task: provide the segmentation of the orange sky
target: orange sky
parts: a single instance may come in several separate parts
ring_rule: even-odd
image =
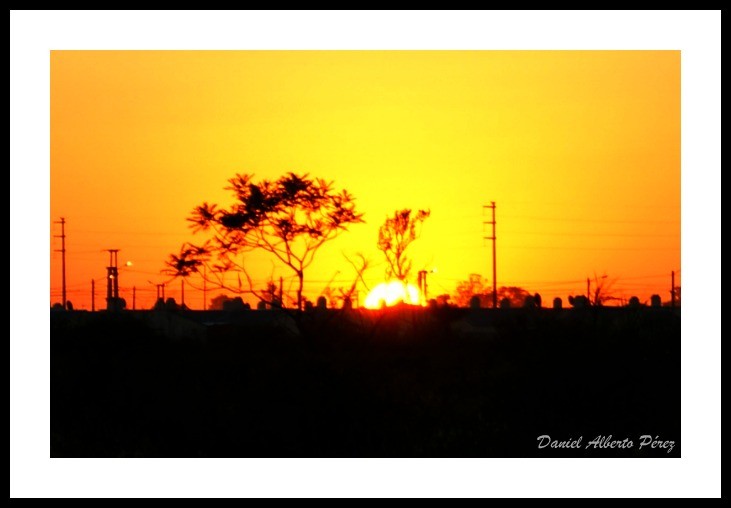
[[[61,267],[58,218],[67,218],[67,295],[76,308],[90,308],[91,278],[97,281],[96,306],[104,308],[106,248],[120,248],[120,265],[131,259],[133,266],[120,270],[121,295],[131,307],[131,287],[137,286],[137,309],[152,306],[165,259],[192,236],[185,220],[194,206],[204,201],[230,204],[225,181],[237,172],[255,173],[257,177],[275,179],[290,170],[327,178],[354,194],[366,221],[322,248],[305,278],[305,294],[314,300],[334,275],[333,287],[349,285],[355,273],[342,255],[362,252],[374,262],[365,279],[372,285],[384,279],[383,255],[376,248],[377,230],[387,214],[404,207],[432,209],[419,240],[410,247],[415,269],[438,269],[429,279],[430,295],[453,292],[458,281],[475,272],[491,278],[491,248],[482,205],[497,202],[498,285],[518,285],[549,299],[586,292],[586,278],[607,274],[617,296],[647,299],[655,292],[668,299],[671,270],[680,270],[680,51],[145,51],[52,51],[51,56],[51,110],[50,303],[60,301]],[[293,274],[260,255],[246,261],[258,284],[284,275],[286,289]],[[203,308],[201,293],[188,288],[185,301],[191,308]],[[179,300],[180,285],[175,281],[165,293]]]

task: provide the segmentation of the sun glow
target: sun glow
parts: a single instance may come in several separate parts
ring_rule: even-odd
[[[365,301],[365,308],[377,309],[383,306],[392,306],[401,302],[413,305],[420,305],[420,297],[419,290],[413,285],[396,280],[396,281],[385,282],[378,285],[369,293]]]

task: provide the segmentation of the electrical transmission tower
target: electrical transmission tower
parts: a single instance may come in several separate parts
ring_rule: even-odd
[[[118,253],[120,249],[105,249],[110,255],[109,265],[107,268],[107,310],[119,310],[120,308],[118,277]]]

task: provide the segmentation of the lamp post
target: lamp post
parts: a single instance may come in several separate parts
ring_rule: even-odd
[[[436,268],[432,268],[430,271],[424,270],[420,270],[418,273],[418,284],[419,290],[422,296],[423,303],[425,306],[428,301],[428,294],[427,273],[436,273]]]

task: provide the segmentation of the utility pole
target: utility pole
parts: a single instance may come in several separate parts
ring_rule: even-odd
[[[203,264],[203,311],[207,310],[207,299],[206,295],[207,291],[206,280],[207,275],[206,274],[206,266],[207,265]]]
[[[181,308],[184,307],[185,304],[184,299],[184,277],[181,277]]]
[[[590,279],[591,278],[587,277],[587,299],[589,304],[591,304],[590,285]]]
[[[675,287],[675,272],[671,270],[671,308],[675,308],[676,304]]]
[[[67,309],[66,286],[66,258],[65,237],[66,239],[65,230],[65,218],[61,217],[60,221],[55,221],[56,224],[61,224],[61,235],[55,235],[56,238],[60,237],[62,242],[62,246],[60,250],[56,250],[56,252],[61,252],[62,256],[62,301],[63,309],[66,310]]]
[[[132,291],[132,309],[133,311],[136,310],[136,286],[133,286]]]
[[[91,311],[94,312],[95,310],[95,282],[93,278],[91,281]]]
[[[490,205],[484,205],[483,208],[492,208],[492,221],[486,221],[482,224],[492,224],[492,237],[485,237],[486,240],[492,240],[492,257],[493,287],[492,298],[493,308],[497,308],[497,280],[496,257],[496,205],[493,200]]]
[[[425,286],[425,281],[426,271],[421,269],[418,273],[418,288],[421,296],[422,304],[426,303],[425,289],[424,284]]]
[[[418,288],[420,292],[423,302],[422,302],[425,306],[428,301],[427,273],[430,273],[426,270],[420,270],[418,273]]]

